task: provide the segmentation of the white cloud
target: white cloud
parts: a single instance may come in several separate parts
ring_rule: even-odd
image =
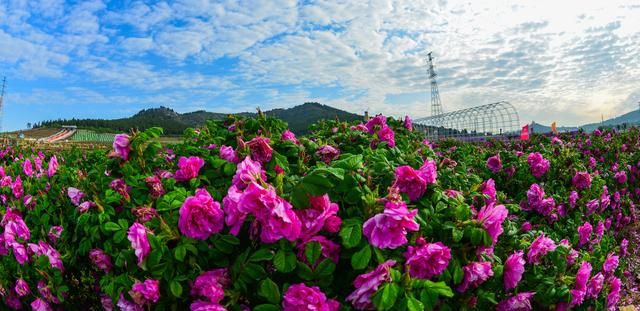
[[[96,58],[78,64],[78,70],[84,76],[88,76],[94,81],[110,84],[125,88],[131,88],[142,93],[172,90],[170,91],[181,90],[188,94],[190,92],[197,89],[203,89],[220,92],[235,87],[231,81],[217,76],[197,73],[192,73],[157,69],[150,65],[142,62],[134,61],[130,61],[122,63],[118,62],[112,62],[105,59]]]
[[[64,8],[65,0],[30,0],[29,3],[34,13],[35,13],[47,18],[52,18],[56,19],[61,17],[64,13]]]
[[[66,23],[65,27],[67,32],[73,34],[95,34],[99,32],[100,27],[100,23],[96,13],[106,8],[106,5],[100,0],[94,0],[90,1],[83,1],[74,6],[66,17]]]
[[[126,38],[120,42],[120,47],[128,52],[133,53],[141,53],[145,52],[149,50],[153,47],[153,39],[149,38],[136,38],[132,37],[130,38]]]
[[[150,6],[141,1],[134,1],[127,5],[125,10],[121,11],[111,11],[106,14],[104,20],[111,24],[125,24],[133,27],[138,31],[142,33],[148,32],[151,29],[155,29],[163,25],[172,18],[175,13],[169,5],[165,2],[160,2]]]
[[[639,92],[634,77],[640,77],[640,7],[632,0],[588,1],[569,0],[477,1],[456,0],[444,1],[373,0],[369,1],[227,1],[185,0],[148,2],[133,0],[116,6],[96,0],[65,4],[60,0],[0,1],[0,62],[17,75],[29,78],[66,76],[68,83],[82,83],[89,77],[96,88],[119,87],[139,92],[128,96],[133,99],[143,96],[172,104],[190,97],[194,102],[187,107],[207,107],[215,96],[223,96],[238,105],[227,109],[239,110],[252,106],[251,93],[271,94],[265,106],[294,105],[311,99],[355,112],[361,112],[366,109],[398,115],[407,113],[417,117],[428,115],[428,89],[425,53],[433,50],[444,109],[449,111],[506,99],[520,109],[522,120],[535,119],[540,122],[560,121],[575,124],[599,119],[600,114],[618,114],[635,107]],[[339,89],[340,94],[317,95],[313,88]],[[74,92],[77,96],[101,102],[99,94],[84,95]],[[390,104],[389,94],[403,95],[404,100]],[[215,67],[221,58],[230,63],[223,68]],[[171,96],[152,94],[167,91]]]
[[[27,79],[32,79],[38,77],[61,77],[63,74],[62,67],[69,62],[69,58],[65,55],[50,51],[44,46],[32,43],[22,39],[14,37],[0,30],[0,42],[3,42],[0,46],[0,63],[9,64],[13,65],[8,68],[12,68],[10,72]]]

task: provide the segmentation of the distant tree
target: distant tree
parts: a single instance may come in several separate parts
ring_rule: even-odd
[[[32,123],[30,122],[27,123],[27,128],[30,129],[32,128]]]

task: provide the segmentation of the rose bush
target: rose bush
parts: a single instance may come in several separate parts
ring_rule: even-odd
[[[633,129],[623,133],[607,132],[565,134],[551,138],[535,135],[528,141],[465,143],[458,141],[427,142],[408,118],[401,120],[377,116],[362,124],[328,121],[315,124],[309,137],[295,137],[280,120],[259,116],[256,120],[231,117],[223,121],[211,121],[203,128],[186,130],[183,143],[163,147],[156,139],[163,133],[157,128],[117,136],[111,152],[70,150],[58,153],[8,147],[0,151],[0,200],[3,204],[0,240],[0,296],[5,308],[140,310],[272,310],[302,310],[310,305],[319,310],[379,309],[384,310],[450,310],[615,309],[619,300],[628,250],[619,232],[635,219],[640,179],[639,131]]]

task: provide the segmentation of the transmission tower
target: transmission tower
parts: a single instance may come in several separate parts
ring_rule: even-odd
[[[0,132],[2,132],[2,121],[3,113],[2,115],[3,109],[3,102],[5,90],[6,82],[6,77],[3,77],[2,86],[0,92]]]
[[[442,115],[443,111],[441,102],[437,85],[436,77],[437,75],[435,72],[433,64],[432,52],[428,52],[428,61],[429,65],[428,72],[430,80],[431,88],[431,116]]]

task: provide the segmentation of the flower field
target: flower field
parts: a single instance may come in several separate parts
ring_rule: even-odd
[[[412,129],[411,121],[377,116],[360,125],[329,121],[314,125],[309,137],[295,137],[282,121],[261,116],[255,119],[231,118],[184,132],[184,142],[166,147],[159,143],[160,128],[115,136],[112,152],[73,149],[59,152],[6,148],[0,152],[0,199],[2,203],[0,238],[0,309],[67,310],[370,310],[616,310],[622,296],[628,252],[623,230],[635,221],[635,204],[640,196],[640,132],[635,129],[621,133],[605,132],[565,134],[555,137],[534,136],[526,141],[467,143],[455,141],[429,142]]]

